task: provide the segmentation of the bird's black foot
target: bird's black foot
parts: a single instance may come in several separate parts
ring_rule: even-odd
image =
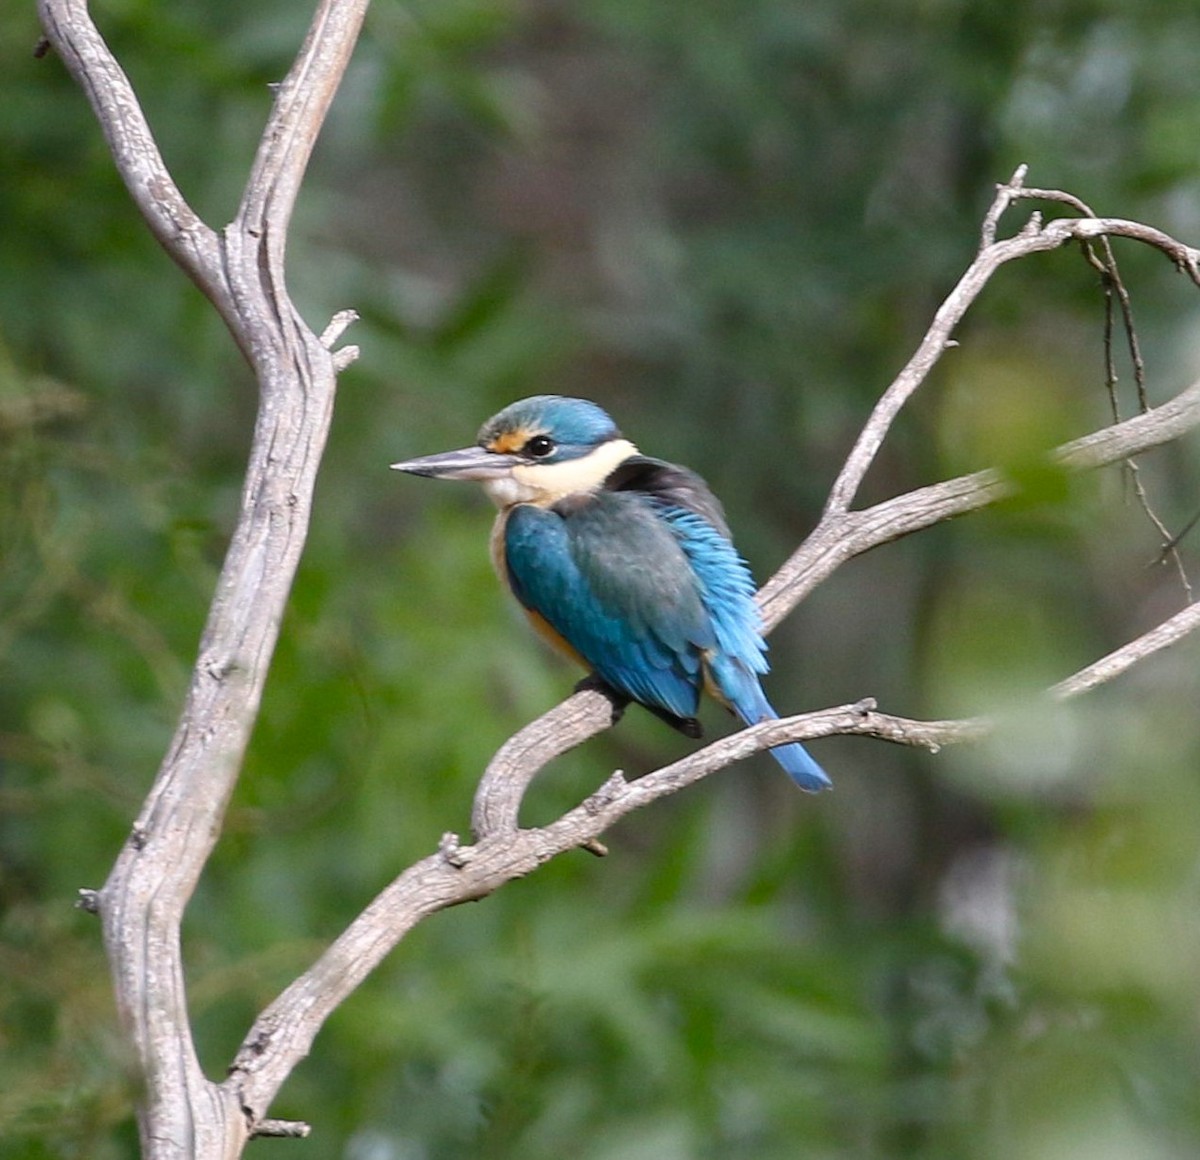
[[[602,693],[611,703],[614,725],[618,722],[633,699],[613,688],[597,675],[593,673],[577,682],[574,692],[590,690]],[[679,717],[662,708],[646,705],[646,709],[673,728],[691,739],[700,739],[703,735],[703,728],[699,720],[693,717]]]
[[[580,680],[574,688],[573,692],[595,691],[604,695],[609,701],[612,707],[612,721],[615,726],[620,720],[632,699],[614,689],[593,672]]]
[[[703,727],[700,721],[694,717],[679,717],[666,710],[651,706],[644,706],[654,715],[685,736],[691,739],[699,739],[703,737]]]

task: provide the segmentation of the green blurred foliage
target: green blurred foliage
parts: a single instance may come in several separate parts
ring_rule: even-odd
[[[489,573],[486,505],[474,493],[388,476],[391,459],[462,444],[505,401],[544,389],[596,397],[644,448],[697,466],[723,495],[744,551],[765,576],[809,528],[854,432],[973,253],[992,185],[1028,161],[1033,184],[1069,188],[1101,212],[1151,221],[1195,244],[1200,235],[1200,22],[1172,0],[721,2],[377,0],[306,184],[289,249],[293,290],[314,325],[353,305],[362,359],[345,375],[311,532],[247,768],[185,928],[192,1010],[204,1065],[219,1076],[252,1018],[393,875],[467,822],[473,784],[498,743],[569,690],[574,677],[529,639]],[[1171,567],[1148,567],[1158,541],[1119,474],[1070,481],[1039,466],[1043,447],[1105,422],[1102,297],[1087,264],[1067,250],[1004,270],[894,434],[865,489],[872,499],[995,462],[1025,485],[1019,500],[853,561],[815,594],[773,637],[772,695],[782,711],[875,696],[887,710],[922,715],[996,711],[1003,727],[989,744],[929,756],[853,739],[815,745],[838,790],[817,800],[795,794],[765,760],[734,769],[619,826],[604,863],[579,854],[418,928],[332,1020],[272,1110],[316,1125],[310,1141],[262,1146],[346,1160],[827,1158],[1172,1159],[1200,1151],[1198,665],[1190,642],[1066,710],[1037,704],[1035,692],[1167,616],[1183,598]],[[1,1158],[135,1156],[134,1077],[117,1031],[95,919],[71,908],[77,888],[100,886],[167,743],[237,502],[255,387],[208,305],[156,248],[132,210],[83,99],[55,59],[33,60],[34,14],[12,5],[0,13],[0,1142]],[[169,6],[124,1],[98,11],[188,197],[215,226],[231,217],[271,95],[305,29],[304,4],[188,0]],[[1156,400],[1196,375],[1196,299],[1162,258],[1120,246]],[[575,803],[615,767],[641,772],[685,750],[659,723],[632,711],[619,728],[548,769],[526,807],[535,820]],[[1147,458],[1141,478],[1172,529],[1200,503],[1200,464],[1189,445]]]

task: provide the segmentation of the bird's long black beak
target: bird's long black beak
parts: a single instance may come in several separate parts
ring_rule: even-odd
[[[423,477],[470,481],[485,481],[503,478],[509,475],[513,466],[522,461],[517,456],[493,452],[477,446],[423,456],[391,464],[392,469]]]

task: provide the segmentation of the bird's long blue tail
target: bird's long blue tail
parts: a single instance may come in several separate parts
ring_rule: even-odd
[[[713,667],[713,674],[724,697],[737,716],[747,725],[778,719],[779,715],[767,700],[756,675],[735,662]],[[769,749],[770,754],[800,788],[807,792],[817,792],[832,787],[832,782],[820,766],[800,743],[789,743]]]
[[[770,754],[800,788],[808,792],[816,792],[833,787],[830,778],[800,743],[791,743],[769,749]],[[759,720],[777,719],[778,715],[768,706],[769,713]]]

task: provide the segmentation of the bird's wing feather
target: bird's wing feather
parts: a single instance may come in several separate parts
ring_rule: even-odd
[[[644,495],[668,508],[690,511],[705,521],[727,541],[731,540],[722,505],[702,478],[690,469],[641,454],[627,457],[605,480],[605,489],[612,491],[630,491]]]
[[[756,589],[751,573],[731,542],[695,512],[658,503],[658,513],[676,536],[689,561],[698,585],[700,598],[709,617],[719,653],[744,665],[753,672],[762,673],[768,670],[759,614],[754,598]]]
[[[754,600],[755,586],[750,570],[732,543],[722,507],[703,479],[690,469],[641,455],[628,458],[606,479],[606,488],[641,494],[670,529],[686,555],[698,584],[700,598],[710,619],[719,652],[759,674],[767,671],[759,614]]]
[[[702,655],[718,644],[688,558],[672,528],[642,496],[604,491],[588,497],[563,502],[548,510],[521,504],[510,510],[504,529],[505,565],[514,594],[525,607],[539,613],[613,687],[638,701],[659,707],[679,717],[694,717],[703,680]]]

